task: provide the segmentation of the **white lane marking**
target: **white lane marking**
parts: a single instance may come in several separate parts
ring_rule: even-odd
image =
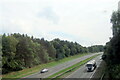
[[[89,80],[91,79],[96,71],[97,68],[96,68],[93,73],[90,77],[90,79]]]
[[[70,76],[76,73],[79,69],[75,71],[66,77],[66,78],[70,78]],[[96,71],[98,67],[94,70],[94,72],[90,78],[89,80],[93,77],[93,75]],[[82,67],[85,65],[81,66]],[[99,56],[98,55],[98,57],[99,57]],[[96,58],[97,58],[97,57],[96,56]],[[99,61],[99,60],[98,59],[98,61]],[[100,63],[101,63],[101,62],[100,61]],[[99,65],[100,65],[100,64],[99,63]]]
[[[79,70],[77,70],[75,71],[66,77],[66,78],[70,78],[70,76],[74,74]]]
[[[89,80],[91,80],[91,79],[95,73],[97,69],[99,66],[94,70],[94,73],[91,75]],[[100,61],[99,65],[100,65],[101,61],[99,60],[96,62]]]

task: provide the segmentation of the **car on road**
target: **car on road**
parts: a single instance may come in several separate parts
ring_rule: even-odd
[[[102,56],[100,56],[100,60],[102,60]]]
[[[48,72],[48,69],[44,68],[45,69],[42,69],[40,73],[43,73]]]

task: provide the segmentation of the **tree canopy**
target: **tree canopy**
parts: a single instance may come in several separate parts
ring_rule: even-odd
[[[84,47],[79,44],[76,42],[72,42],[61,40],[58,38],[55,39],[51,41],[48,41],[43,38],[39,39],[40,38],[34,38],[33,36],[31,37],[26,34],[23,34],[16,33],[12,34],[8,34],[10,35],[3,34],[2,37],[2,69],[3,74],[8,73],[12,71],[16,71],[21,70],[25,68],[29,68],[34,66],[56,60],[57,61],[66,57],[73,56],[77,54],[81,54],[91,52],[98,52],[103,51],[103,47],[102,45],[98,45],[89,47]]]
[[[120,11],[116,11],[114,12],[113,13],[111,18],[111,22],[113,25],[112,26],[113,36],[110,41],[106,43],[104,54],[106,57],[105,62],[106,60],[107,66],[107,71],[109,75],[109,78],[113,79],[116,78],[120,78]]]

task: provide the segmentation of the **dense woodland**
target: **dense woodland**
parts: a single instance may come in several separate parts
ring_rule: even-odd
[[[53,61],[57,61],[66,57],[73,56],[79,54],[87,53],[102,52],[103,50],[103,46],[101,45],[97,45],[89,47],[84,47],[79,44],[75,42],[71,42],[58,39],[58,38],[51,41],[44,40],[44,38],[38,39],[40,38],[34,38],[32,35],[31,37],[26,34],[23,34],[15,33],[13,34],[3,34],[2,39],[2,70],[3,70],[2,72],[3,74],[24,69],[25,68],[30,68],[34,66]]]
[[[2,72],[2,68],[1,70],[2,64],[2,35],[0,35],[0,75]]]
[[[105,55],[104,58],[107,64],[107,72],[110,79],[113,80],[115,78],[120,78],[120,11],[116,11],[114,12],[113,13],[111,19],[111,23],[113,24],[112,29],[113,33],[113,37],[111,39],[108,43],[106,43],[104,54]]]

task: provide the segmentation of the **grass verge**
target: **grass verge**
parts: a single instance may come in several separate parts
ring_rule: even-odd
[[[69,67],[58,72],[48,77],[48,79],[52,78],[56,79],[57,78],[61,78],[65,75],[78,69],[79,67],[80,69],[80,65],[81,66],[90,60],[98,56],[100,54],[96,54],[98,55],[95,55],[82,61],[80,61],[80,62]]]
[[[83,53],[85,54],[80,54],[73,56],[68,57],[58,61],[54,61],[46,64],[42,64],[34,67],[32,68],[27,68],[23,70],[9,73],[1,76],[3,77],[1,78],[9,78],[9,80],[16,80],[16,79],[24,77],[35,73],[39,71],[43,68],[45,68],[52,67],[65,62],[78,58],[89,54],[90,53]]]

